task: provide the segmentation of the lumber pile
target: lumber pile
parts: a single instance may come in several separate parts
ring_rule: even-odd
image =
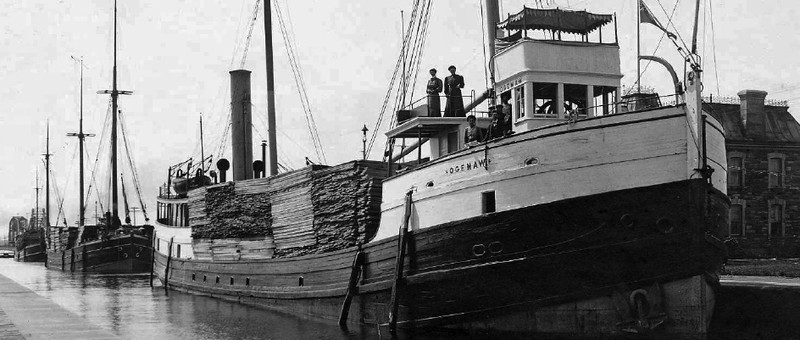
[[[206,225],[209,223],[206,212],[206,193],[207,189],[204,187],[203,187],[189,191],[187,195],[188,201],[188,207],[189,225],[201,227]]]
[[[231,261],[246,260],[265,259],[272,258],[275,247],[274,243],[270,237],[257,237],[255,238],[210,239],[194,239],[192,242],[194,257],[199,260]]]
[[[354,161],[331,167],[316,165],[271,177],[226,183],[207,187],[204,191],[196,190],[191,192],[189,199],[194,253],[196,258],[210,260],[236,260],[275,257],[279,258],[331,251],[365,243],[375,236],[380,219],[381,183],[387,172],[386,163],[373,161]],[[206,221],[205,225],[194,221]]]

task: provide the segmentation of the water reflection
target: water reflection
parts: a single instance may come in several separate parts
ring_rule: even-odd
[[[334,325],[271,312],[211,298],[172,291],[167,295],[161,286],[150,289],[148,275],[99,275],[63,272],[46,269],[42,264],[30,263],[20,263],[4,259],[0,263],[0,273],[80,316],[127,339],[333,339],[378,339],[378,332],[368,329],[343,331]]]

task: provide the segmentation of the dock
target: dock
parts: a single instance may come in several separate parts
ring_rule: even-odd
[[[37,294],[31,290],[0,274],[0,339],[98,339],[118,339],[119,337],[108,331],[69,311],[50,300]]]

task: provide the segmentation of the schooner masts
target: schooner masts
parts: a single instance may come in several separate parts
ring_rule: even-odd
[[[117,87],[117,2],[114,0],[114,28],[113,32],[114,36],[113,61],[112,76],[112,89],[97,92],[101,94],[110,94],[112,101],[112,115],[111,138],[111,175],[110,173],[112,187],[111,200],[112,198],[111,211],[111,221],[106,221],[109,223],[119,220],[118,209],[118,184],[117,175],[118,171],[117,150],[117,135],[118,95],[123,94],[128,95],[132,93],[131,91],[120,91]]]
[[[84,193],[84,149],[85,137],[91,137],[95,135],[91,134],[84,134],[83,129],[83,67],[84,69],[83,58],[79,59],[72,57],[75,60],[79,62],[80,66],[80,110],[79,129],[78,133],[68,133],[67,136],[77,137],[79,141],[79,215],[78,226],[82,228],[85,224],[85,218],[84,214],[85,210]]]

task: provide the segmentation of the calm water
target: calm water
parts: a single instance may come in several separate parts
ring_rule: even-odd
[[[45,269],[42,263],[17,263],[10,259],[0,259],[0,273],[82,317],[126,339],[312,339],[324,340],[353,339],[392,339],[385,330],[381,333],[371,328],[343,331],[337,325],[268,311],[211,298],[171,291],[167,294],[157,282],[155,290],[149,287],[149,275],[101,275],[63,272]],[[800,289],[772,289],[723,287],[717,294],[717,306],[708,339],[767,339],[800,338],[800,325],[794,320],[800,311]],[[482,339],[509,338],[489,335],[446,333],[398,334],[397,339]],[[532,336],[538,340],[546,337]]]
[[[344,332],[334,324],[328,324],[262,310],[216,299],[171,291],[167,295],[161,285],[151,290],[148,275],[99,275],[63,272],[47,269],[40,263],[17,263],[10,259],[0,259],[0,273],[41,295],[48,298],[68,310],[126,339],[332,339],[379,339],[378,331],[366,329]]]

